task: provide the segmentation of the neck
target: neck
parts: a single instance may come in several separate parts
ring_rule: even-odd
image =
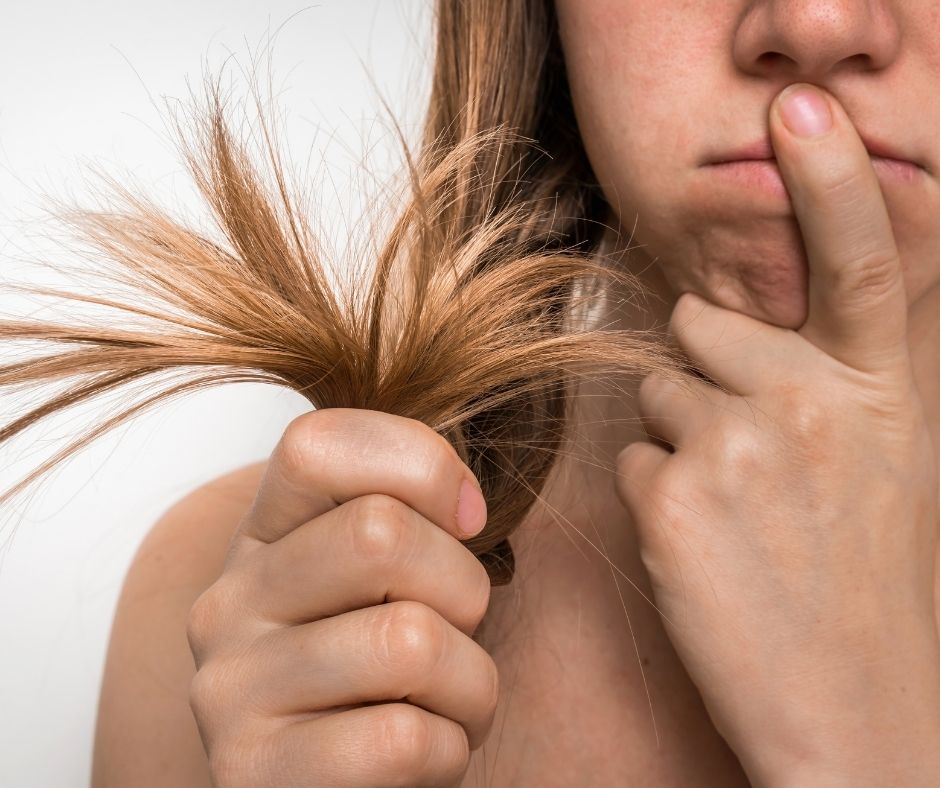
[[[646,438],[635,403],[639,379],[626,376],[614,380],[614,387],[587,380],[580,385],[574,419],[578,444],[583,452],[575,452],[576,459],[588,450],[591,462],[602,461],[612,472],[615,455],[628,443]],[[940,452],[940,306],[940,283],[919,294],[908,306],[908,345],[914,378],[923,406],[927,428],[936,449]],[[601,322],[610,329],[651,331],[659,334],[666,340],[665,330],[678,295],[671,287],[657,264],[639,250],[621,254],[618,263],[635,275],[647,293],[639,309],[632,294],[615,291],[609,299]],[[610,391],[623,391],[623,396],[611,396]]]
[[[636,406],[637,376],[625,376],[613,381],[584,380],[579,387],[571,423],[574,438],[567,454],[558,462],[544,494],[512,537],[518,567],[511,585],[495,589],[481,638],[508,678],[512,700],[502,711],[506,737],[516,730],[540,730],[543,724],[591,730],[602,742],[609,727],[636,740],[633,756],[647,748],[670,750],[668,740],[676,713],[684,720],[702,719],[702,729],[696,734],[703,750],[692,745],[688,728],[673,752],[693,753],[690,769],[708,757],[729,758],[721,744],[711,739],[700,700],[662,628],[628,514],[614,491],[614,464],[617,453],[629,443],[646,438]],[[915,375],[935,445],[940,446],[940,304],[939,287],[910,305],[909,340]],[[603,324],[613,329],[664,330],[676,299],[656,266],[638,256],[624,262],[651,291],[642,310],[627,293],[608,299]],[[551,753],[551,738],[540,751]]]
[[[495,589],[486,624],[486,645],[491,650],[499,648],[504,637],[518,643],[520,627],[530,627],[526,622],[538,621],[539,637],[551,620],[565,636],[570,630],[573,600],[577,600],[578,629],[584,632],[585,616],[604,619],[602,630],[616,625],[629,637],[632,617],[656,615],[648,601],[652,596],[626,511],[614,490],[615,457],[625,445],[646,437],[635,404],[640,378],[626,374],[597,380],[587,376],[578,383],[569,424],[572,439],[556,465],[540,498],[511,539],[516,558],[516,575],[509,587]],[[675,300],[658,271],[641,260],[628,260],[625,255],[619,262],[635,273],[649,293],[642,309],[637,309],[635,294],[609,290],[597,324],[616,330],[663,330]],[[598,653],[598,646],[593,642],[588,652]]]
[[[524,779],[530,784],[576,784],[587,774],[596,775],[599,784],[623,784],[625,777],[644,783],[656,774],[662,783],[693,784],[704,770],[727,775],[726,785],[741,785],[738,763],[708,721],[700,696],[683,668],[663,628],[629,517],[614,490],[615,457],[624,446],[646,436],[634,407],[638,377],[625,376],[580,382],[570,425],[574,439],[554,469],[542,497],[510,539],[517,559],[513,583],[493,589],[490,606],[478,637],[499,667],[502,687],[491,756],[503,746],[519,769],[508,782]],[[674,299],[658,299],[654,291],[646,310],[638,310],[627,292],[608,299],[603,325],[619,329],[651,329],[666,324]],[[591,743],[581,751],[558,750],[559,739]]]

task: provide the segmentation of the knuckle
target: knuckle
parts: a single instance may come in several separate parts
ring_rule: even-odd
[[[329,442],[330,438],[339,430],[338,417],[328,409],[307,412],[293,419],[284,430],[273,454],[273,459],[285,479],[299,487],[310,483],[312,470],[316,468],[322,444]]]
[[[410,466],[420,473],[422,483],[431,483],[449,475],[455,467],[462,467],[463,463],[453,446],[445,438],[430,427],[419,422],[421,429],[425,434],[425,438],[415,442],[421,460]]]
[[[458,750],[455,757],[453,768],[456,777],[456,781],[449,784],[457,787],[461,784],[459,781],[465,774],[469,766],[471,752],[468,738],[466,733],[461,727],[455,735]]]
[[[198,596],[189,611],[186,622],[186,633],[190,648],[197,660],[203,655],[213,640],[217,629],[220,616],[220,606],[217,599],[217,593],[215,586],[211,586]]]
[[[453,463],[454,461],[461,462],[460,458],[452,444],[440,433],[427,424],[418,420],[414,420],[414,424],[417,430],[423,434],[423,439],[419,439],[423,443],[427,444],[428,450],[433,458],[442,463]]]
[[[373,644],[373,651],[384,668],[399,676],[422,675],[433,671],[442,657],[445,639],[442,620],[438,614],[423,603],[408,600],[386,603],[384,614],[379,617]]]
[[[701,497],[702,491],[694,470],[689,467],[678,467],[668,464],[656,472],[648,483],[648,494],[653,504],[654,520],[673,527],[684,527],[692,513],[699,510],[698,501]]]
[[[830,401],[834,401],[832,396],[823,391],[813,391],[806,387],[798,384],[781,384],[776,391],[776,410],[781,414],[778,421],[777,430],[787,443],[789,451],[803,453],[807,450],[816,451],[821,448],[821,443],[827,442],[826,436],[831,434],[835,420]]]
[[[493,659],[487,653],[486,666],[488,682],[487,685],[489,689],[484,702],[484,708],[491,721],[495,713],[498,705],[500,694],[500,677],[497,665]]]
[[[466,729],[461,725],[448,719],[443,726],[448,732],[444,734],[447,754],[447,764],[450,773],[458,777],[463,775],[469,765],[471,751],[469,738]],[[449,782],[450,785],[458,785],[459,783]]]
[[[649,480],[648,494],[656,503],[657,509],[663,511],[667,516],[674,507],[676,501],[682,498],[686,484],[682,477],[670,473],[668,466],[662,469]]]
[[[891,237],[872,230],[871,212],[866,207],[870,194],[869,174],[853,166],[845,173],[840,166],[822,187],[824,202],[833,204],[848,227],[844,235],[844,246],[852,263],[841,267],[832,275],[836,277],[835,285],[842,291],[851,294],[853,303],[863,303],[886,296],[896,288],[899,282],[898,250]]]
[[[393,497],[380,494],[371,494],[358,497],[354,502],[352,514],[353,522],[349,532],[352,543],[353,556],[358,560],[382,566],[394,565],[412,553],[416,536],[412,518],[406,505]]]
[[[716,463],[722,470],[722,476],[727,479],[752,480],[759,477],[759,473],[764,461],[764,450],[756,436],[750,430],[735,426],[727,426],[714,437]]]
[[[639,440],[631,443],[620,450],[616,458],[616,470],[621,494],[635,504],[647,499],[653,490],[651,482],[656,482],[669,464],[659,462],[657,448],[648,440]]]
[[[417,707],[406,704],[388,704],[378,716],[375,737],[376,755],[385,773],[389,778],[402,781],[391,784],[406,786],[421,773],[430,760],[433,742],[430,721]]]
[[[197,719],[202,721],[211,719],[223,705],[225,697],[228,691],[228,682],[223,669],[213,663],[206,663],[196,671],[190,683],[189,692],[189,704]]]
[[[852,162],[841,158],[832,159],[828,173],[824,171],[821,186],[822,195],[829,201],[836,205],[858,206],[866,197],[868,176]]]
[[[474,571],[477,577],[473,591],[467,594],[468,603],[468,618],[472,629],[476,629],[482,621],[488,609],[490,600],[492,587],[490,578],[484,566],[478,560],[474,560]]]
[[[797,392],[790,390],[784,394],[784,411],[789,428],[798,439],[806,439],[813,440],[819,435],[829,418],[825,408],[818,398],[813,398],[802,392]]]
[[[207,608],[207,604],[204,600],[205,591],[193,604],[188,613],[186,623],[186,634],[190,649],[196,657],[205,649],[205,634],[208,629],[211,616]]]
[[[867,303],[873,300],[879,300],[891,294],[896,286],[898,279],[898,265],[896,251],[888,246],[872,246],[854,253],[855,263],[842,269],[842,289],[853,294],[857,300]]]
[[[782,433],[786,444],[789,463],[796,467],[804,467],[807,462],[812,466],[826,465],[832,458],[833,447],[837,444],[832,437],[837,427],[837,420],[826,401],[827,397],[817,395],[813,396],[810,392],[797,389],[789,388],[781,391],[783,416]]]
[[[186,633],[190,648],[198,664],[225,634],[233,616],[244,616],[244,609],[239,601],[235,582],[229,574],[223,574],[218,580],[206,589],[198,596],[188,612],[186,622]]]

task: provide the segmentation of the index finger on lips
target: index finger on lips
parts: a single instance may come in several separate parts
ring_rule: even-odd
[[[428,426],[412,419],[364,409],[330,408],[307,412],[289,424],[272,454],[254,502],[240,524],[237,535],[268,543],[281,539],[297,527],[357,497],[371,493],[395,497],[456,538],[463,539],[480,532],[486,520],[486,506],[478,482],[450,444]]]
[[[906,359],[906,328],[907,308],[900,259],[880,185],[865,145],[840,104],[830,95],[811,85],[795,84],[780,92],[770,111],[770,130],[775,152],[801,231],[809,263],[809,315],[799,333],[830,355],[848,365],[864,371],[882,370]]]

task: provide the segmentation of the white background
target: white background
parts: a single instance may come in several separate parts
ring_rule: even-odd
[[[48,275],[27,264],[30,259],[64,259],[61,247],[49,258],[48,223],[42,218],[40,193],[69,196],[82,205],[85,163],[115,174],[128,170],[166,205],[206,214],[195,199],[164,127],[163,96],[184,101],[201,87],[204,67],[216,72],[230,54],[223,81],[236,101],[249,96],[242,71],[273,37],[271,71],[276,103],[297,169],[321,173],[323,219],[334,243],[342,244],[347,223],[354,220],[365,178],[358,166],[369,148],[371,167],[380,180],[397,151],[368,75],[413,140],[424,108],[431,58],[429,0],[325,0],[316,4],[270,0],[163,0],[151,3],[64,1],[4,4],[0,25],[0,281],[48,282]],[[126,567],[146,531],[169,504],[216,475],[268,456],[287,422],[310,406],[297,394],[270,386],[234,384],[185,397],[153,410],[95,443],[0,515],[0,786],[7,788],[88,785],[97,699],[112,615]],[[93,405],[42,424],[17,441],[0,446],[0,488],[6,489],[106,409],[104,404]],[[0,315],[38,315],[36,304],[0,290]],[[0,424],[6,424],[25,402],[0,395]],[[11,360],[8,349],[0,346],[0,362]]]

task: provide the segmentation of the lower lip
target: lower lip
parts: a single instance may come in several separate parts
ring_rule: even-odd
[[[785,184],[775,160],[741,160],[707,165],[706,169],[713,175],[725,182],[751,190],[764,192],[782,198],[787,198],[788,194]],[[871,157],[873,168],[882,183],[906,183],[911,184],[919,182],[924,172],[920,167],[905,161],[875,157]]]

